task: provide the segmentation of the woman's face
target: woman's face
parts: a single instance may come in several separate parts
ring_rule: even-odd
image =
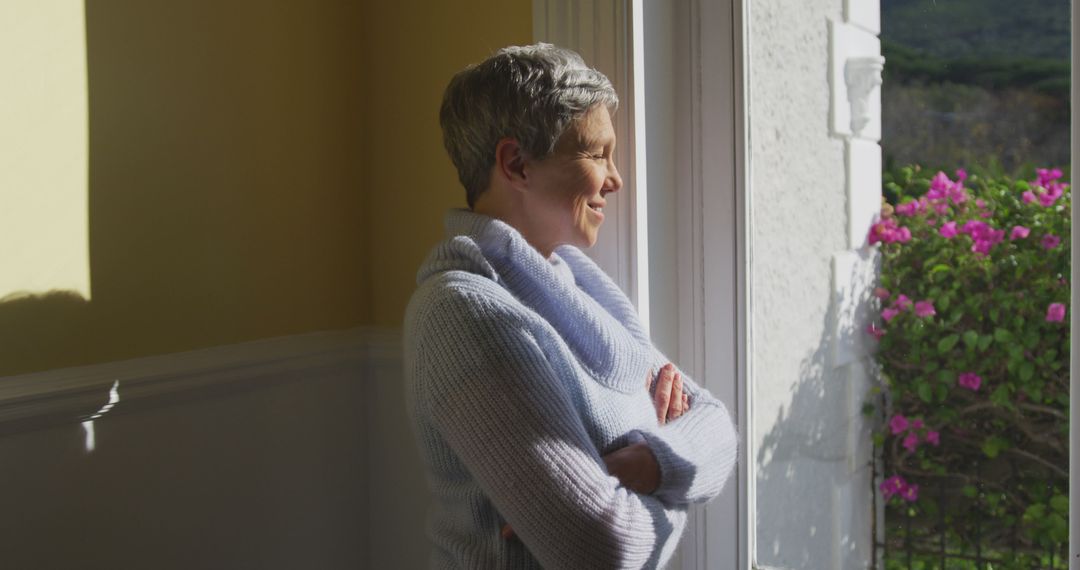
[[[566,244],[590,248],[596,241],[599,229],[604,219],[603,208],[606,204],[605,196],[622,188],[622,181],[614,163],[615,135],[608,111],[603,105],[596,105],[569,127],[560,139],[553,154],[541,161],[534,162],[529,173],[531,189],[536,190],[528,214],[536,223],[530,224],[543,234],[532,236],[550,249]]]

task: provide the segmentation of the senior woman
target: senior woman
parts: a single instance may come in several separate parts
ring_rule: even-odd
[[[688,505],[707,501],[718,495],[735,462],[737,435],[724,405],[680,372],[654,347],[625,294],[579,249],[595,244],[606,204],[623,184],[614,164],[615,135],[611,120],[618,101],[610,82],[571,51],[540,44],[506,48],[457,74],[446,89],[440,115],[446,148],[464,186],[469,210],[450,210],[445,220],[447,239],[435,247],[421,268],[406,315],[405,350],[408,407],[433,496],[426,532],[434,544],[431,566],[441,568],[661,568],[670,558],[684,528]]]

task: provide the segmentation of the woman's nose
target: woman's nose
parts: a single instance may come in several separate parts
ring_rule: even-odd
[[[609,192],[615,192],[621,189],[623,185],[622,179],[613,161],[611,161],[610,164],[610,172],[609,172],[607,188]]]

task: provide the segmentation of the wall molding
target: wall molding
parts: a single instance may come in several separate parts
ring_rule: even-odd
[[[316,381],[319,369],[359,368],[374,361],[401,359],[401,332],[394,329],[359,328],[272,338],[198,350],[25,374],[0,378],[0,434],[66,424],[78,424],[98,414],[110,400],[110,392],[116,387],[119,399],[108,413],[125,413],[217,394],[259,388],[282,382]]]

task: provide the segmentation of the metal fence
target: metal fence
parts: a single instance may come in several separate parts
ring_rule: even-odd
[[[1002,506],[1002,502],[1010,500],[1008,488],[991,487],[986,482],[986,465],[977,462],[967,473],[940,474],[934,477],[923,476],[920,500],[910,503],[893,500],[885,505],[884,543],[875,541],[877,567],[886,570],[1052,570],[1068,568],[1068,543],[1037,544],[1022,529],[1023,504]],[[1001,471],[1003,464],[1008,471],[998,478],[1007,484],[1024,485],[1023,471],[1015,461],[1008,460],[995,463],[992,467]],[[875,501],[881,501],[882,497],[875,483]],[[875,472],[875,481],[881,482],[881,472]],[[883,464],[887,473],[889,468],[887,457]],[[974,481],[982,481],[976,485],[969,485]]]

